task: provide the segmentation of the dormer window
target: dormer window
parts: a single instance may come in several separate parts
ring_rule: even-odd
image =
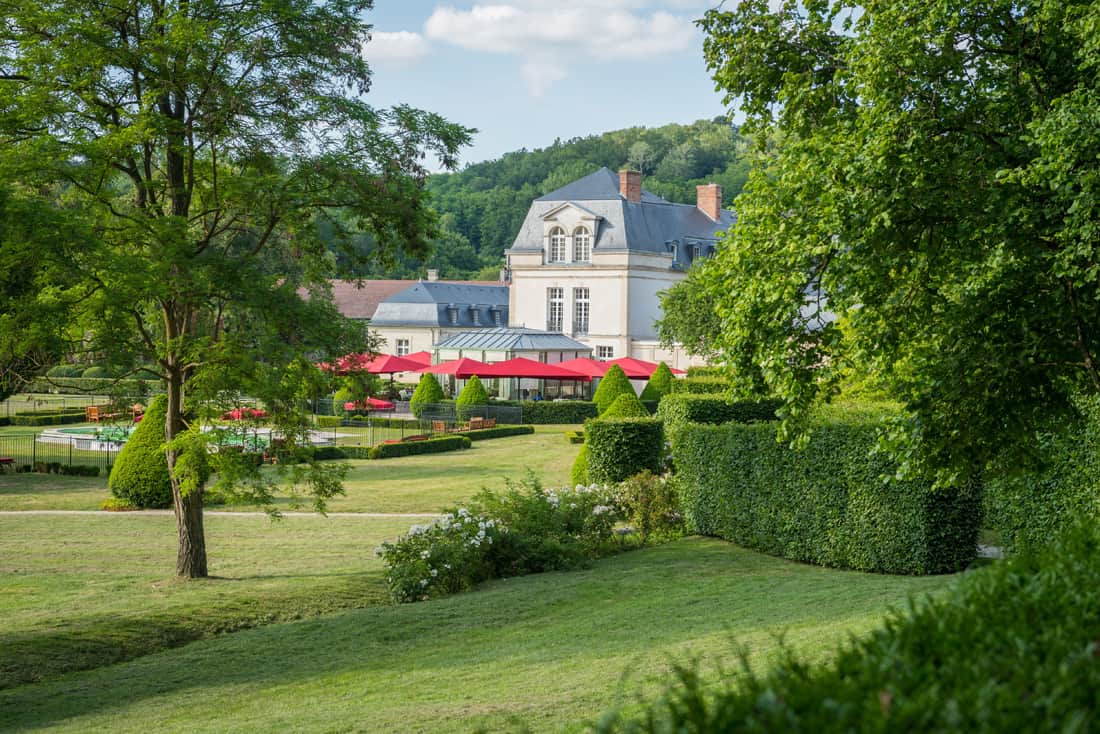
[[[472,322],[474,326],[481,326],[480,309],[476,305],[471,307],[471,312]]]
[[[459,314],[457,305],[453,304],[449,304],[446,309],[449,322],[452,325],[458,325],[458,318]]]
[[[560,227],[555,227],[550,231],[549,238],[548,262],[564,262],[566,253],[566,232]]]
[[[584,227],[577,227],[573,233],[573,262],[589,262],[591,258],[591,236],[588,230]]]

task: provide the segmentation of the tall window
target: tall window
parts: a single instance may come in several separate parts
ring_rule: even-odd
[[[564,230],[559,227],[555,227],[550,232],[549,255],[548,262],[564,262],[566,251],[566,235]]]
[[[573,237],[573,258],[574,262],[589,262],[591,258],[591,236],[587,229],[583,227],[579,227],[574,230]]]
[[[603,361],[614,359],[614,346],[597,346],[597,359]]]
[[[395,350],[396,356],[407,356],[410,352],[410,339],[399,339],[401,338],[395,340]]]
[[[563,318],[564,304],[563,289],[559,287],[547,288],[548,305],[547,316],[547,331],[554,332],[561,332],[563,328]]]
[[[574,311],[573,318],[573,329],[574,333],[583,335],[588,333],[589,329],[590,303],[589,288],[573,288]]]

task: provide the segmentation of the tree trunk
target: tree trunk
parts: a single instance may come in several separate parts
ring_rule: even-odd
[[[200,487],[186,496],[182,494],[179,481],[172,475],[171,482],[178,537],[177,576],[189,578],[205,578],[208,574],[203,518],[203,493]],[[169,444],[186,428],[182,412],[183,384],[182,373],[176,364],[169,367],[168,392],[168,407],[166,419],[166,437]],[[176,452],[169,447],[167,451],[167,461],[170,474],[174,474]]]

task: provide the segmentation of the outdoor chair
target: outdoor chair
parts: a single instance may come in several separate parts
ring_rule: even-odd
[[[432,420],[431,424],[433,433],[447,433],[447,427],[445,422],[441,420]]]

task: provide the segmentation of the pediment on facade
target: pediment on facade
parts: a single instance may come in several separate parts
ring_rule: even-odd
[[[561,215],[567,212],[571,212],[576,219],[598,221],[604,218],[600,215],[595,213],[588,209],[573,202],[565,202],[554,207],[542,215],[541,217],[544,222],[557,221]]]

